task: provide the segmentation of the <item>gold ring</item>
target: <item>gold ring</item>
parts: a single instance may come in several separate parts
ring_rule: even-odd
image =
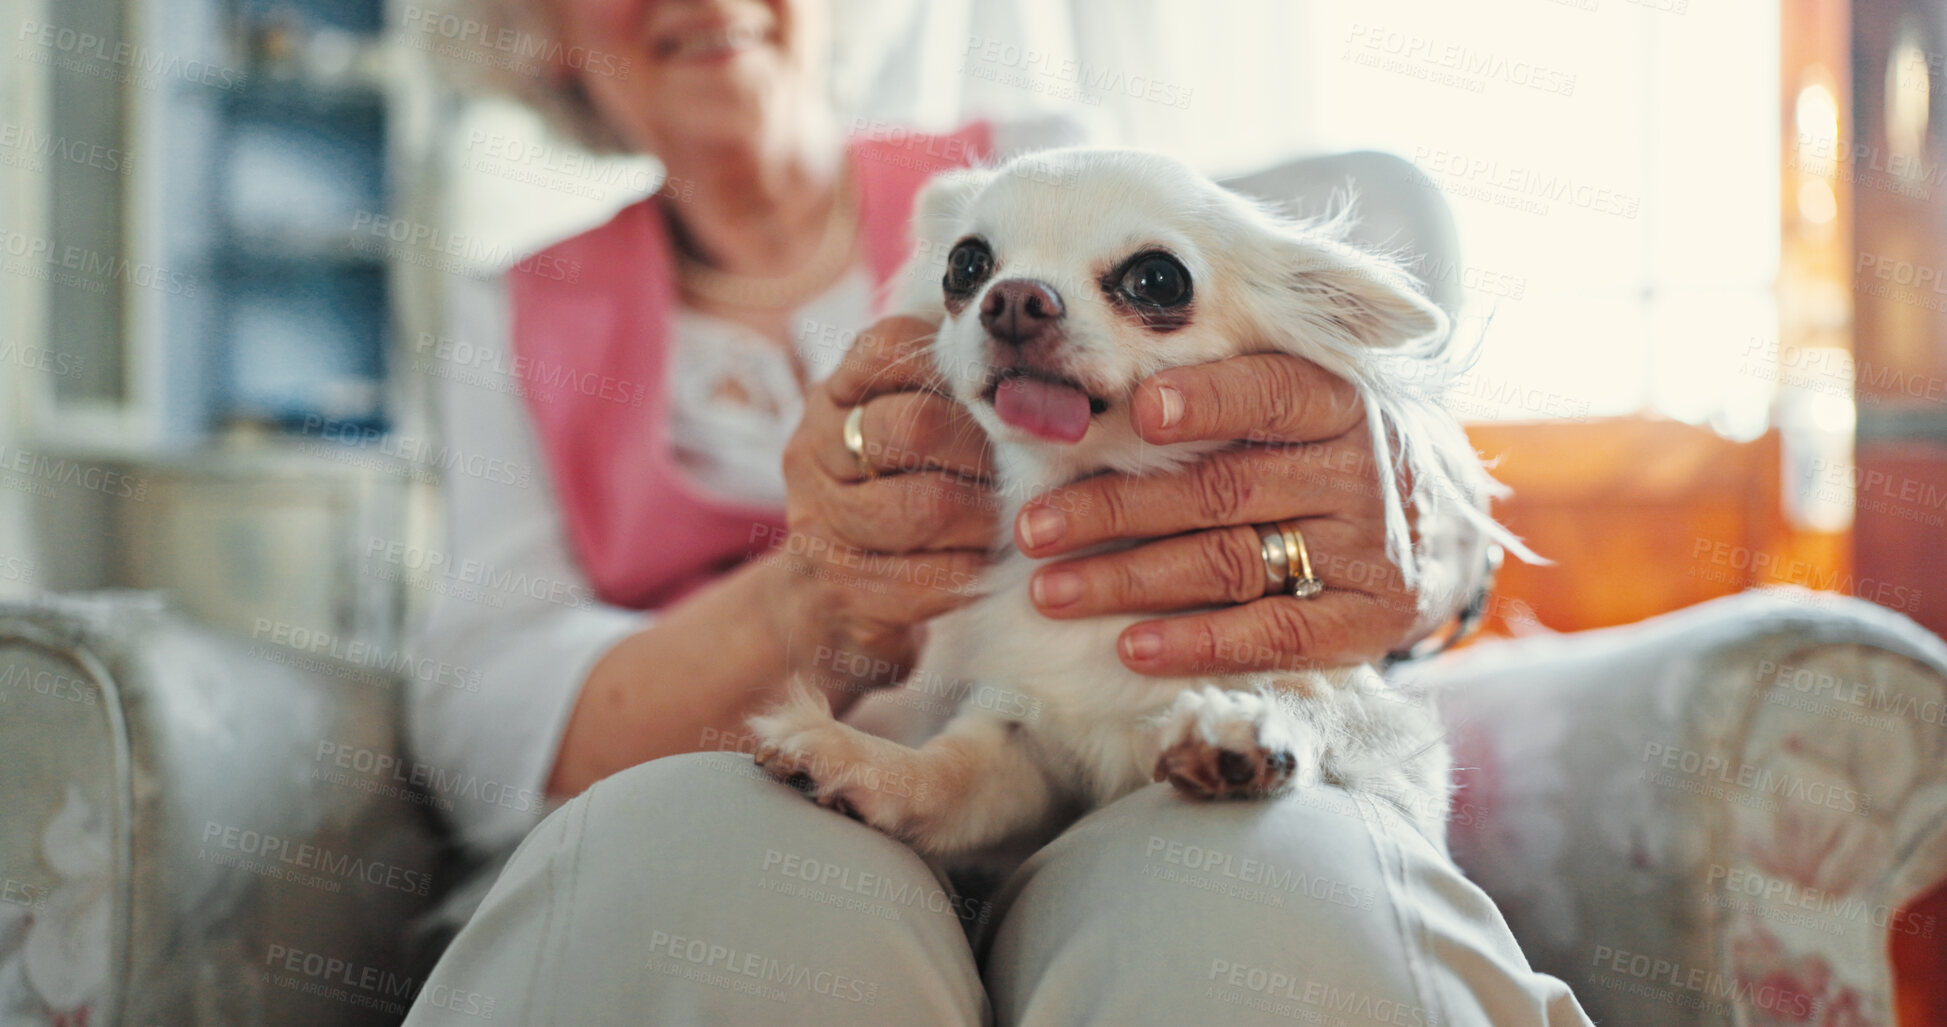
[[[1297,520],[1286,520],[1275,525],[1283,537],[1288,555],[1294,556],[1299,576],[1294,576],[1289,580],[1288,591],[1295,598],[1308,599],[1318,595],[1324,590],[1324,583],[1314,574],[1305,540],[1297,525]]]
[[[864,407],[860,404],[851,408],[844,422],[842,436],[846,450],[853,455],[862,478],[869,479],[876,476],[876,471],[866,455],[866,449],[862,426]]]
[[[1277,524],[1258,524],[1253,526],[1260,539],[1260,553],[1265,565],[1266,575],[1266,587],[1263,594],[1267,596],[1284,592],[1289,582],[1290,566],[1289,551],[1283,534]]]

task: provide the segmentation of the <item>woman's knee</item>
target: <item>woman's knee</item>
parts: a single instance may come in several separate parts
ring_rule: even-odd
[[[443,966],[449,976],[483,968],[527,967],[518,975],[534,985],[514,1003],[528,1022],[608,1022],[595,1011],[631,1010],[629,1022],[750,1022],[785,1003],[796,1023],[859,1023],[890,1015],[888,1022],[975,1022],[983,1001],[962,930],[940,882],[909,848],[806,800],[733,754],[700,754],[656,760],[605,779],[551,815],[516,855]]]
[[[572,802],[586,800],[599,792],[603,806],[620,806],[646,812],[692,802],[739,801],[739,793],[761,795],[769,781],[747,756],[729,752],[699,752],[668,756],[640,764],[601,780]]]
[[[1001,923],[987,951],[988,982],[1002,1023],[1113,1023],[1112,1013],[1166,1012],[1170,1018],[1252,1023],[1258,1014],[1271,1021],[1348,1002],[1433,1022],[1419,967],[1425,955],[1400,906],[1415,901],[1403,884],[1409,863],[1421,874],[1445,858],[1406,824],[1337,789],[1311,789],[1272,801],[1211,803],[1188,801],[1165,786],[1154,786],[1094,812],[1029,861],[1001,894]]]
[[[712,751],[672,756],[642,764],[606,778],[568,805],[581,804],[578,846],[618,851],[680,872],[691,881],[728,875],[762,882],[783,872],[843,885],[863,873],[869,879],[933,879],[932,871],[907,846],[806,800],[801,793],[768,777],[745,755]]]
[[[1261,802],[1201,802],[1184,798],[1165,785],[1146,788],[1087,816],[1031,860],[1010,885],[1006,900],[1033,892],[1050,894],[1043,907],[1057,910],[1071,906],[1078,917],[1113,893],[1142,902],[1116,902],[1108,908],[1133,913],[1138,908],[1196,908],[1212,914],[1179,926],[1184,930],[1232,933],[1245,922],[1283,930],[1320,917],[1372,920],[1385,903],[1389,861],[1438,859],[1438,850],[1398,817],[1385,814],[1338,788],[1316,788]]]

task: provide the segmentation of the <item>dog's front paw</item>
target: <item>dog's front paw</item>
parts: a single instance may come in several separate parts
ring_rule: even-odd
[[[790,785],[825,805],[833,804],[820,798],[819,779],[832,777],[831,742],[841,727],[821,698],[807,689],[794,686],[783,704],[748,721],[758,741],[753,754],[756,765],[774,779]]]
[[[1289,786],[1295,778],[1315,778],[1320,756],[1310,731],[1268,696],[1210,688],[1181,694],[1161,720],[1161,751],[1152,773],[1155,781],[1167,780],[1183,793],[1198,798],[1256,798],[1274,794]]]
[[[820,805],[890,832],[892,825],[888,824],[872,787],[882,775],[871,768],[870,737],[834,719],[822,697],[803,688],[794,688],[784,705],[749,721],[758,743],[753,755],[757,765],[773,778],[795,788]]]

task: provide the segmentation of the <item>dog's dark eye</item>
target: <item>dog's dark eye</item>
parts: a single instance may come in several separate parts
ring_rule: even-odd
[[[1170,308],[1181,306],[1189,301],[1192,291],[1189,273],[1173,256],[1157,252],[1139,256],[1130,263],[1120,283],[1121,290],[1137,303],[1153,307]]]
[[[993,257],[988,245],[975,237],[960,241],[950,252],[942,285],[947,294],[968,295],[985,280],[993,270]]]

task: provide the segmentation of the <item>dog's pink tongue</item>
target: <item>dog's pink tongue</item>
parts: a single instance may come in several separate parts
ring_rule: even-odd
[[[1026,377],[1014,377],[1002,381],[993,400],[996,413],[1003,422],[1049,440],[1070,443],[1080,440],[1086,432],[1091,414],[1089,396],[1075,388]]]

